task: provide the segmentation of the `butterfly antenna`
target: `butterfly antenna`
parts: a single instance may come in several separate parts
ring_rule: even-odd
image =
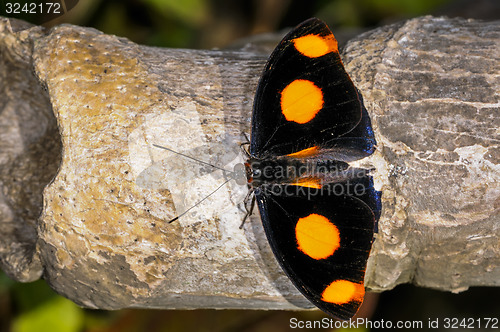
[[[169,221],[169,223],[171,223],[175,221],[197,206],[200,204],[212,195],[217,191],[231,180],[231,178],[229,178],[209,194],[185,211],[179,215]]]
[[[211,167],[217,169],[221,170],[224,172],[228,172],[234,176],[237,172],[230,170],[226,169],[209,163],[195,158],[180,152],[178,152],[167,147],[162,146],[155,144],[151,144],[155,147],[163,149],[182,156],[197,162]],[[230,177],[213,191],[188,209],[168,222],[171,223],[175,221],[200,204],[212,195],[231,180],[234,178]]]
[[[171,149],[166,147],[155,144],[151,144],[155,147],[163,149],[182,156],[189,159],[193,160],[199,163],[204,164],[217,169],[234,174],[234,171],[229,170],[209,163],[195,158],[177,151]]]

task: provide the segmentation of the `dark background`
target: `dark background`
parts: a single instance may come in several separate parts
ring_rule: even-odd
[[[336,34],[354,35],[371,28],[422,15],[428,15],[471,18],[490,20],[500,19],[500,0],[339,0],[325,1],[257,0],[249,1],[215,0],[81,0],[67,14],[49,21],[48,17],[22,16],[28,21],[48,27],[63,23],[94,27],[106,33],[125,37],[137,43],[163,47],[208,49],[226,47],[239,40],[253,34],[277,31],[293,26],[310,17],[315,16],[325,20]],[[54,293],[42,280],[28,284],[15,283],[0,271],[0,331],[161,331],[271,331],[276,332],[290,330],[289,319],[295,317],[301,320],[318,320],[326,316],[318,311],[301,312],[221,310],[168,311],[164,310],[122,310],[113,312],[82,309]],[[454,294],[415,287],[410,285],[402,285],[393,290],[368,297],[363,312],[373,320],[409,321],[422,320],[425,326],[430,319],[441,318],[477,318],[500,317],[500,288],[474,288],[459,294]],[[1,5],[8,0],[0,0]]]

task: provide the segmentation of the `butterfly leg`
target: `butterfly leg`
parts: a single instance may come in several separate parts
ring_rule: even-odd
[[[253,212],[253,211],[255,204],[256,198],[254,194],[253,196],[249,207],[248,204],[249,196],[253,194],[253,190],[250,190],[247,195],[244,201],[244,202],[246,213],[243,219],[241,225],[240,223],[239,229],[242,229],[246,220]]]
[[[243,134],[246,140],[245,142],[240,143],[240,148],[245,155],[246,155],[247,159],[250,159],[251,157],[250,153],[249,152],[247,147],[246,146],[250,145],[250,142],[248,137],[244,132]]]

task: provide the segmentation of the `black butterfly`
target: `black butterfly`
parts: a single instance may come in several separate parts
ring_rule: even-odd
[[[349,319],[356,313],[364,298],[364,275],[376,225],[380,212],[380,193],[373,188],[373,181],[366,170],[349,167],[348,162],[368,156],[374,151],[376,143],[369,118],[357,90],[343,67],[338,51],[337,41],[325,23],[313,17],[302,23],[286,35],[271,55],[258,85],[254,103],[247,176],[255,196],[269,243],[280,265],[301,293],[324,312],[341,319]]]

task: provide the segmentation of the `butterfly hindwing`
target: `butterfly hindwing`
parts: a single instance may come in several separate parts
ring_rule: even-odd
[[[369,189],[373,187],[371,177],[367,176],[344,183],[329,184],[317,191],[303,190],[296,186],[286,185],[275,186],[271,189],[265,187],[256,191],[257,202],[267,237],[271,247],[279,263],[292,282],[311,302],[324,311],[341,319],[349,319],[356,313],[363,300],[364,292],[363,280],[373,237],[378,198],[375,192]],[[363,188],[368,189],[349,194],[349,187]],[[332,284],[330,294],[324,292]]]
[[[270,57],[258,86],[254,103],[250,152],[252,156],[260,158],[291,154],[310,147],[314,143],[323,150],[332,149],[354,149],[365,151],[365,155],[371,154],[374,145],[373,134],[368,130],[370,125],[363,121],[363,107],[355,87],[346,72],[340,58],[336,39],[325,23],[318,19],[314,18],[304,22],[286,35]],[[354,130],[355,136],[348,134]]]

